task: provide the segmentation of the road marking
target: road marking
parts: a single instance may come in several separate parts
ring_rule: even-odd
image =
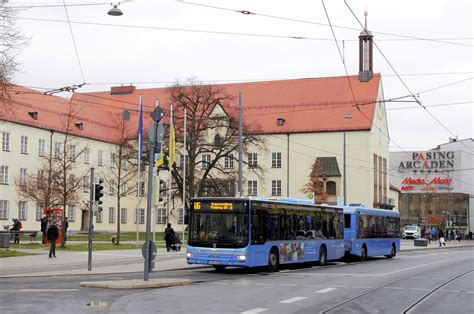
[[[314,293],[326,293],[337,289],[335,288],[324,288],[326,289],[319,290]]]
[[[459,293],[462,291],[454,290],[439,290],[442,292],[448,292]]]
[[[268,310],[268,308],[257,308],[243,312],[240,313],[242,314],[250,314],[263,312]]]
[[[247,282],[234,282],[231,284],[238,285],[248,285],[251,283]]]
[[[277,284],[280,286],[288,286],[295,287],[299,285],[294,284]]]
[[[399,287],[383,287],[383,289],[393,289],[398,290],[402,290],[405,288]]]
[[[421,291],[429,291],[429,289],[425,288],[409,288],[410,290]]]
[[[412,279],[423,279],[423,280],[428,278],[424,277],[409,277]]]
[[[323,285],[300,285],[303,287],[320,287]]]
[[[296,302],[307,298],[308,297],[295,297],[293,298],[281,301],[278,303],[283,303],[287,304]]]
[[[373,287],[369,286],[352,286],[350,287],[354,288],[369,289]]]
[[[19,292],[72,292],[79,291],[79,289],[20,289]]]
[[[280,270],[280,274],[281,273],[291,272],[291,270],[287,269],[285,270]]]
[[[468,292],[464,292],[470,294],[474,294],[474,291],[466,291]]]
[[[276,284],[271,284],[261,283],[257,283],[254,285],[261,286],[273,286]]]

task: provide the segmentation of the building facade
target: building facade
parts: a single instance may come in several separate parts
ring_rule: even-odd
[[[473,218],[474,170],[472,166],[474,162],[473,156],[474,144],[472,139],[457,140],[452,138],[448,143],[441,144],[432,150],[424,151],[390,152],[390,177],[391,183],[401,190],[400,203],[400,209],[402,224],[416,224],[427,227],[435,227],[451,231],[459,231],[464,234],[472,230]]]

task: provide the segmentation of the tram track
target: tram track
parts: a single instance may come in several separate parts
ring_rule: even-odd
[[[433,269],[429,269],[418,273],[412,274],[407,275],[396,279],[389,282],[370,289],[359,294],[321,311],[318,313],[324,314],[328,313],[345,305],[370,294],[383,288],[390,286],[394,284],[405,280],[411,277],[416,276],[422,275],[433,271]],[[469,270],[446,281],[442,284],[431,290],[423,296],[419,298],[403,311],[402,313],[409,313],[409,311],[432,294],[443,287],[461,277],[469,273],[474,271],[474,270]],[[454,266],[463,263],[470,258],[463,258],[462,260],[451,264],[449,265],[454,267]]]

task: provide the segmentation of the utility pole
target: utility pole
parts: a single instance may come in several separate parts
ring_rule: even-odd
[[[152,127],[152,140],[149,146],[149,154],[148,177],[147,209],[146,218],[146,239],[143,252],[145,261],[144,266],[144,281],[148,281],[149,279],[150,266],[152,262],[151,257],[151,253],[156,250],[154,243],[150,241],[150,233],[151,213],[151,209],[153,205],[153,201],[152,197],[153,191],[153,169],[155,162],[155,154],[157,146],[158,132],[158,126],[162,116],[162,110],[158,105],[151,114],[154,124]]]
[[[239,137],[238,141],[239,146],[238,175],[238,185],[239,197],[243,197],[242,182],[242,175],[243,177],[242,170],[243,147],[242,138],[242,123],[242,97],[243,93],[239,90]]]
[[[91,175],[90,176],[90,192],[89,213],[89,229],[88,248],[88,271],[92,271],[92,251],[93,229],[93,215],[94,185],[94,168],[91,168],[90,171]]]

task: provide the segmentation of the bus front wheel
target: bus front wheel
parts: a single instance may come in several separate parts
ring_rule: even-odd
[[[361,254],[360,259],[362,261],[366,261],[367,257],[367,249],[365,245],[364,245],[361,250]]]
[[[267,267],[269,272],[275,272],[278,270],[279,266],[279,260],[278,251],[274,248],[273,247],[270,251],[268,258],[268,267]]]
[[[387,258],[392,258],[396,256],[396,248],[394,244],[392,244],[391,252],[390,255],[386,255]]]
[[[319,265],[322,266],[326,266],[327,262],[327,254],[326,249],[324,246],[320,248],[319,255]]]

